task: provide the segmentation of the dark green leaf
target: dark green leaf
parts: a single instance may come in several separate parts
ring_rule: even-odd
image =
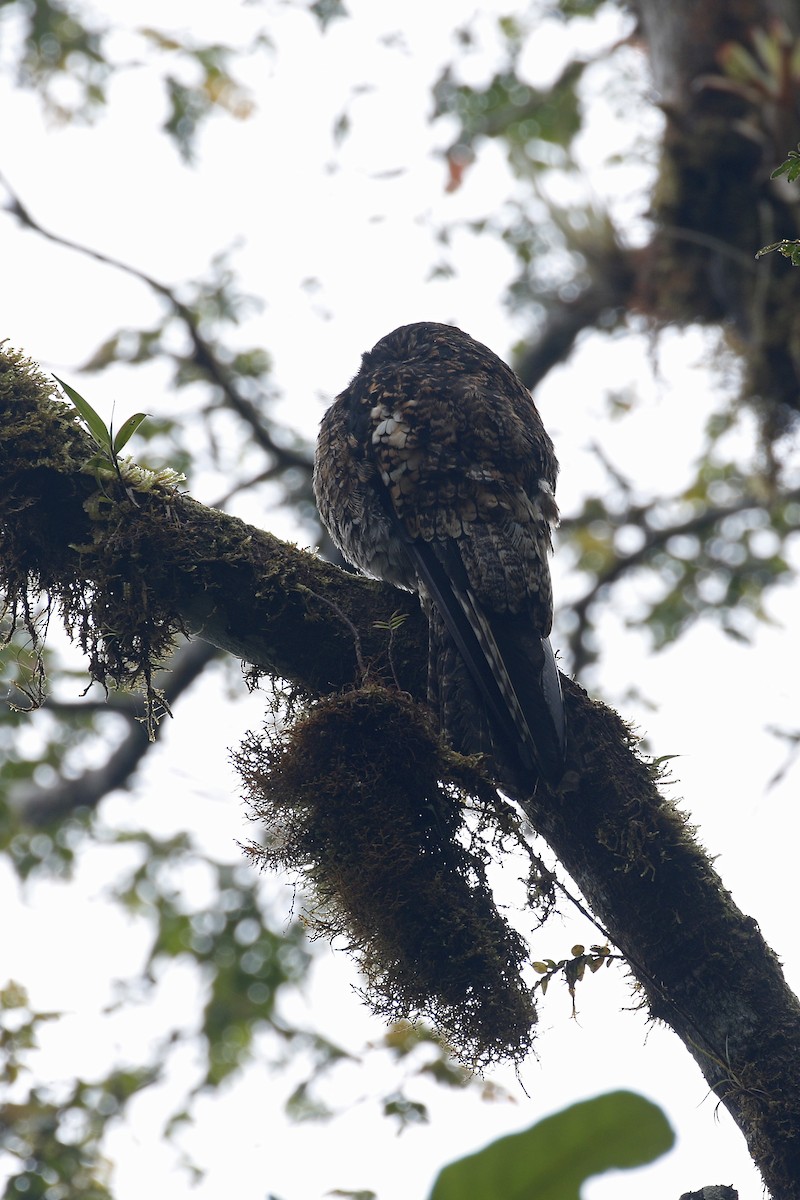
[[[143,413],[136,413],[127,419],[121,428],[114,437],[113,442],[113,449],[115,453],[119,453],[124,447],[136,431],[141,423],[146,419],[147,414]]]
[[[91,432],[94,439],[101,448],[110,448],[111,444],[110,433],[102,419],[82,396],[68,384],[55,375],[54,377],[77,410]]]

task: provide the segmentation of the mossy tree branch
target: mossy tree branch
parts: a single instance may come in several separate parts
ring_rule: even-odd
[[[118,479],[99,481],[83,468],[94,449],[70,409],[53,398],[53,387],[18,356],[6,355],[0,366],[0,565],[10,604],[21,618],[32,622],[31,589],[48,592],[87,651],[93,675],[105,684],[125,685],[155,669],[176,630],[185,629],[316,696],[361,684],[364,672],[399,686],[421,702],[424,698],[425,629],[414,597],[346,573],[265,533],[158,484],[142,490]],[[740,1127],[768,1188],[782,1200],[800,1199],[800,1006],[786,985],[778,962],[751,919],[740,913],[683,818],[659,791],[657,770],[637,756],[631,735],[619,717],[564,679],[571,741],[569,770],[559,795],[543,788],[524,804],[536,831],[545,838],[581,890],[599,923],[626,957],[651,1013],[674,1029]],[[386,626],[398,611],[405,620],[392,636]]]
[[[386,659],[388,634],[375,623],[387,622],[398,610],[409,618],[391,656],[403,687],[420,693],[423,673],[418,661],[425,632],[414,597],[345,573],[237,519],[199,504],[170,486],[158,485],[146,490],[124,480],[98,479],[85,466],[97,450],[70,407],[54,399],[54,387],[17,356],[6,355],[0,367],[0,501],[2,580],[12,602],[34,591],[44,592],[61,608],[69,625],[89,653],[95,678],[119,686],[142,681],[143,649],[149,647],[151,669],[158,666],[177,630],[193,633],[316,696],[358,681],[353,628],[359,629],[360,653],[367,663]]]

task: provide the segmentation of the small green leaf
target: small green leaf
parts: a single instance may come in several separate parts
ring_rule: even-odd
[[[102,419],[82,396],[68,384],[55,375],[54,377],[70,400],[88,427],[94,439],[101,448],[111,448],[111,435]]]
[[[759,249],[756,253],[755,258],[759,259],[778,249],[785,244],[785,240],[770,244]]]
[[[793,265],[800,265],[800,240],[783,239],[762,248],[755,254],[756,260],[776,250],[785,257],[789,258]],[[800,174],[800,166],[797,173]]]
[[[121,451],[148,415],[144,413],[136,413],[127,419],[113,438],[113,449],[115,454]]]
[[[623,1090],[576,1104],[537,1123],[528,1130],[499,1139],[482,1150],[445,1167],[436,1179],[430,1200],[515,1200],[578,1200],[583,1181],[607,1170],[642,1166],[654,1160],[673,1146],[674,1134],[661,1110],[645,1098]]]
[[[800,148],[800,144],[797,150],[789,151],[786,160],[772,172],[770,178],[775,179],[786,173],[789,182],[794,182],[800,175]]]

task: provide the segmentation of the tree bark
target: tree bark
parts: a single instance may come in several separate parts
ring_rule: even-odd
[[[800,274],[772,255],[755,262],[757,250],[782,238],[795,239],[800,231],[798,190],[769,176],[797,144],[800,113],[797,84],[789,65],[794,40],[800,33],[800,7],[795,0],[684,0],[637,0],[636,9],[647,46],[654,85],[666,119],[657,179],[649,208],[656,234],[641,255],[637,301],[660,322],[723,324],[730,332],[745,365],[743,396],[756,408],[767,443],[793,425],[800,409],[800,356],[797,351],[800,328]],[[783,66],[777,72],[760,58],[754,34],[779,42]],[[749,80],[727,68],[732,55],[744,51],[759,65],[759,77]]]

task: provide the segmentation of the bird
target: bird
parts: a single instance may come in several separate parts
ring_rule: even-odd
[[[397,327],[363,354],[360,369],[327,410],[320,425],[312,482],[320,517],[346,561],[368,575],[418,594],[429,625],[428,701],[452,746],[463,754],[484,754],[497,778],[531,793],[542,778],[555,787],[565,772],[566,722],[559,675],[549,637],[554,616],[549,560],[552,528],[558,518],[555,491],[559,462],[529,390],[499,356],[454,325],[423,321]]]

